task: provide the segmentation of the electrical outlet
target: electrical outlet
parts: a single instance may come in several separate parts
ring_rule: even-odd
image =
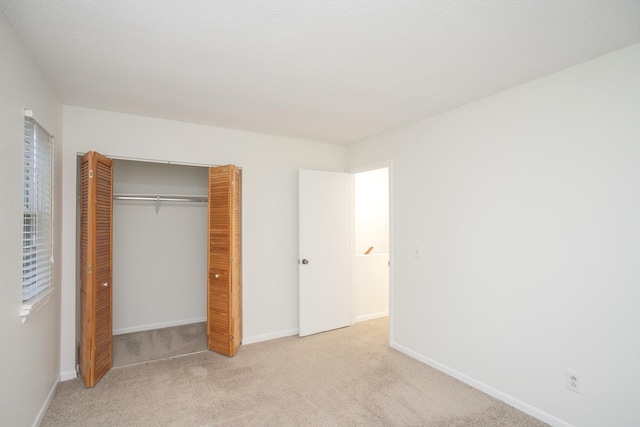
[[[566,369],[566,388],[577,393],[582,393],[582,375],[576,372]]]

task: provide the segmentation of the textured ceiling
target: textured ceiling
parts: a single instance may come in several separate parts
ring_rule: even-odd
[[[640,41],[640,0],[409,0],[405,1],[345,0],[106,0],[0,0],[0,8],[34,57],[63,103],[74,105],[334,143],[347,143],[380,134]]]

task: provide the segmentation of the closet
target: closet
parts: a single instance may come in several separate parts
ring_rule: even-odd
[[[87,387],[92,387],[112,366],[112,335],[116,334],[195,322],[206,321],[208,349],[230,356],[235,354],[242,340],[241,245],[241,172],[233,165],[212,168],[161,163],[113,159],[91,152],[83,156],[79,164],[79,251],[79,370]]]

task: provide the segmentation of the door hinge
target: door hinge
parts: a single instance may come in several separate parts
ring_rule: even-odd
[[[88,265],[88,273],[91,274],[92,272],[92,265]]]
[[[90,179],[94,177],[94,172],[93,170],[89,170],[89,177]]]
[[[230,341],[233,341],[234,339],[234,335],[230,335]]]

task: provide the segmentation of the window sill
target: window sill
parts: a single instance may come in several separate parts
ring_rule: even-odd
[[[48,303],[54,290],[55,289],[51,288],[34,302],[29,304],[23,304],[20,312],[20,316],[22,319],[22,323],[25,323],[27,319],[41,308]]]

